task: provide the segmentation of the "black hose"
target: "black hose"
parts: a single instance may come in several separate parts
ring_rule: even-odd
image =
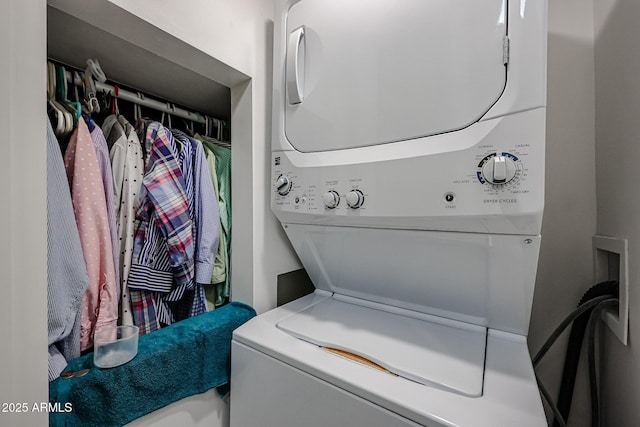
[[[541,348],[532,359],[532,363],[535,368],[553,345],[565,330],[568,327],[573,323],[575,319],[586,312],[589,312],[601,302],[610,298],[610,296],[601,296],[587,301],[581,305],[571,313],[557,326]]]
[[[584,336],[591,313],[594,308],[590,308],[575,319],[572,326],[566,353],[565,358],[561,383],[557,403],[557,407],[564,420],[567,420],[570,412],[577,370]],[[604,296],[618,297],[619,289],[618,281],[608,281],[597,284],[589,289],[582,297],[578,305],[579,306],[592,299]],[[552,427],[561,427],[560,423],[556,419]]]
[[[537,374],[534,374],[541,394],[553,412],[555,421],[562,427],[566,427],[566,423],[559,412],[549,393]]]
[[[587,326],[588,346],[588,351],[589,383],[591,403],[591,427],[600,427],[600,418],[597,375],[596,362],[596,351],[595,347],[596,335],[596,330],[602,311],[608,307],[613,307],[618,305],[618,298],[611,298],[600,303],[593,310],[589,318]]]

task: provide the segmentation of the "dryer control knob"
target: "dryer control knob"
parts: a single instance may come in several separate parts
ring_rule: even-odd
[[[348,206],[353,209],[357,209],[361,207],[363,205],[364,201],[364,194],[359,190],[355,189],[350,191],[346,194],[346,201]]]
[[[339,204],[340,200],[340,196],[337,192],[332,190],[333,191],[329,191],[323,195],[323,200],[324,204],[328,209],[332,209],[336,208]]]
[[[499,155],[495,155],[486,161],[482,168],[482,174],[486,181],[491,184],[505,184],[511,181],[516,176],[516,166],[513,160],[507,156]]]
[[[275,186],[277,191],[281,196],[285,196],[286,195],[290,192],[292,186],[292,182],[291,181],[288,177],[284,175],[280,175],[276,181]]]

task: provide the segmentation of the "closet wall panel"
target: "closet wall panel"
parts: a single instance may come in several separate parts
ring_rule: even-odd
[[[47,425],[47,413],[33,412],[33,403],[48,402],[47,381],[47,278],[46,178],[45,105],[44,101],[46,40],[45,36],[46,4],[44,0],[29,1],[9,0],[3,3],[3,11],[0,15],[0,126],[2,133],[2,152],[3,164],[0,170],[0,197],[2,204],[0,211],[0,263],[2,296],[0,300],[0,340],[3,348],[0,352],[0,400],[7,411],[0,412],[0,426],[28,426]]]
[[[97,58],[103,70],[109,79],[136,88],[148,95],[161,99],[178,100],[195,110],[223,120],[230,120],[230,89],[222,84],[156,54],[115,35],[50,6],[48,10],[47,52],[49,57],[80,69],[85,69],[87,58]]]

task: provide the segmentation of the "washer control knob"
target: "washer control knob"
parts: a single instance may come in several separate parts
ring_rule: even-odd
[[[286,196],[290,191],[292,186],[292,183],[288,176],[282,175],[280,175],[276,181],[275,186],[278,193],[282,196]]]
[[[357,209],[361,207],[363,205],[364,201],[364,194],[359,190],[355,189],[350,191],[346,194],[346,201],[348,206],[353,209]]]
[[[506,184],[514,178],[516,174],[516,166],[513,160],[507,156],[499,155],[495,155],[486,161],[482,168],[482,174],[487,182],[491,184]]]
[[[339,194],[335,191],[331,190],[332,191],[329,191],[323,195],[323,200],[324,204],[328,209],[332,209],[336,208],[339,204],[340,202],[340,198]]]

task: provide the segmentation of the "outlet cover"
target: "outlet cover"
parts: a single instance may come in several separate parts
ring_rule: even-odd
[[[595,283],[611,280],[619,280],[619,305],[617,309],[606,309],[603,313],[603,319],[605,322],[624,345],[627,345],[628,333],[629,288],[628,265],[628,244],[626,239],[595,235],[593,238],[595,277]]]

